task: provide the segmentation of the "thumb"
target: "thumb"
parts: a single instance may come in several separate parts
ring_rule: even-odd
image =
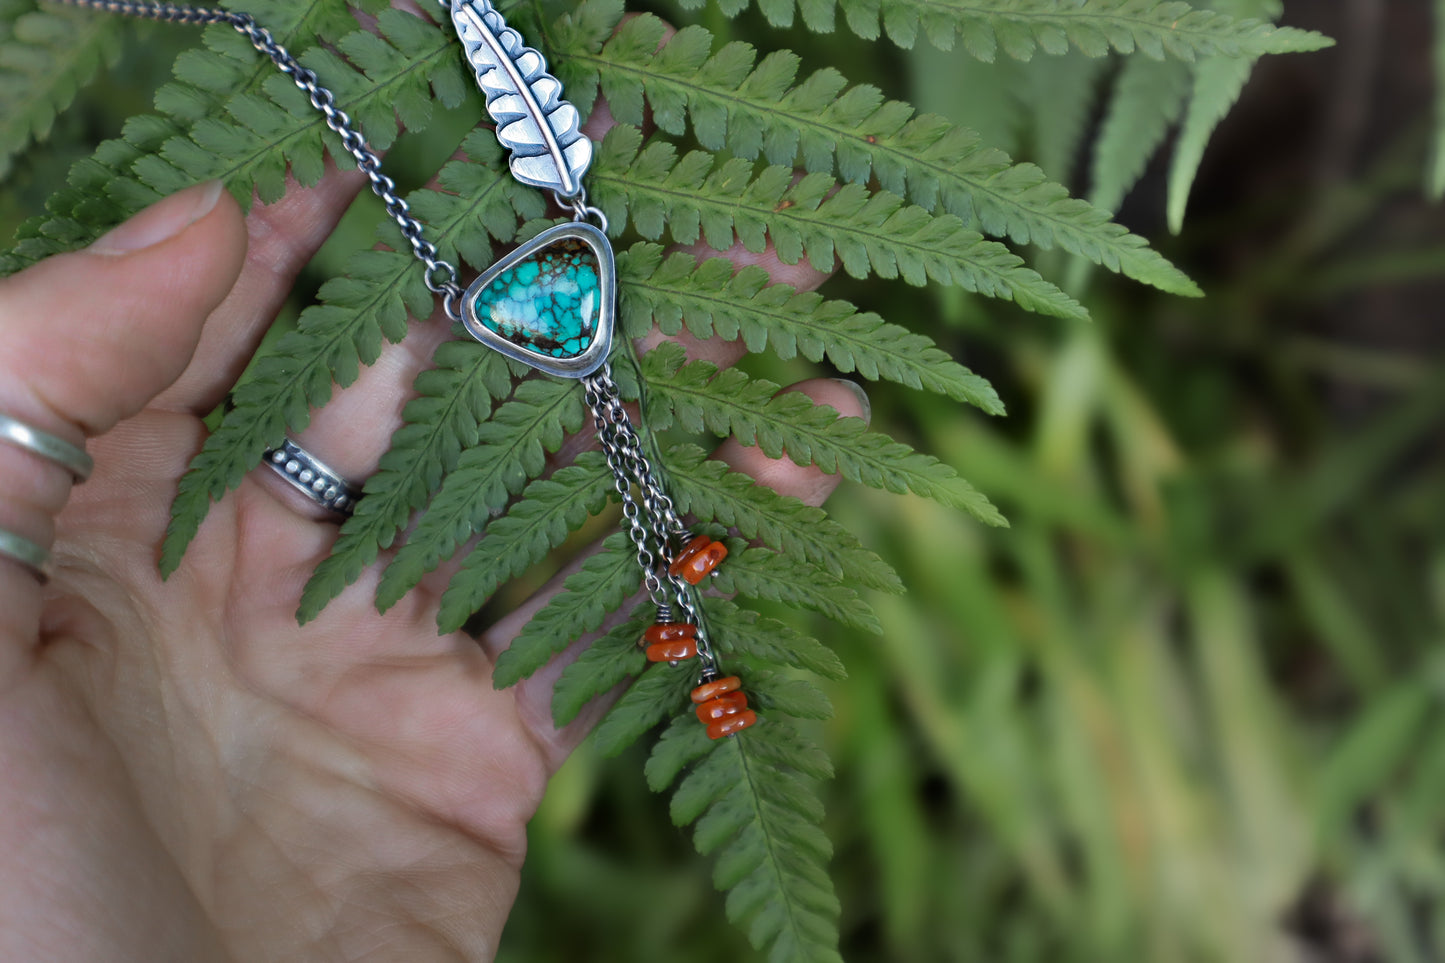
[[[161,200],[80,251],[57,255],[0,282],[0,412],[78,446],[137,412],[181,374],[194,351],[204,320],[234,285],[245,257],[246,235],[241,209],[218,182],[193,187]],[[0,527],[49,551],[55,516],[65,504],[72,480],[67,470],[16,445],[0,442]],[[0,558],[0,631],[17,627],[7,615],[39,614],[35,579],[22,566]],[[35,599],[22,605],[21,593]]]

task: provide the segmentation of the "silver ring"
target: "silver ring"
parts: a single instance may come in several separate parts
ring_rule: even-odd
[[[94,466],[93,459],[81,448],[52,434],[40,430],[6,415],[0,413],[0,441],[7,442],[67,468],[79,483],[90,476]]]
[[[0,555],[16,561],[30,569],[44,583],[49,580],[51,572],[49,552],[37,544],[19,535],[4,529],[0,529]]]
[[[314,503],[327,510],[343,516],[350,516],[361,493],[360,487],[352,483],[288,438],[279,448],[267,449],[264,454],[264,463]]]

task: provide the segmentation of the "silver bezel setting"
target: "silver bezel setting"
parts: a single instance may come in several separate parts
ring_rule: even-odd
[[[616,289],[615,263],[610,243],[604,233],[593,225],[583,222],[573,222],[548,229],[517,248],[492,265],[468,286],[462,304],[462,324],[472,337],[506,356],[548,374],[568,378],[582,378],[597,370],[606,360],[610,349],[615,317]],[[486,326],[476,314],[475,301],[480,292],[502,273],[557,241],[569,238],[579,239],[592,250],[598,262],[600,300],[595,336],[585,351],[575,357],[563,359],[553,358],[509,341]]]

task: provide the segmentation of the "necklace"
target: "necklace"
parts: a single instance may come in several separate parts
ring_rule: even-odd
[[[441,300],[445,313],[480,343],[548,375],[579,380],[622,508],[624,528],[632,544],[643,584],[658,614],[642,639],[649,661],[677,663],[696,658],[700,667],[691,698],[710,738],[721,739],[754,725],[759,719],[749,707],[738,676],[724,677],[709,639],[696,588],[728,555],[725,544],[687,529],[649,461],[643,440],[626,410],[608,364],[616,311],[615,267],[605,214],[588,203],[584,180],[594,154],[575,107],[562,98],[562,85],[547,69],[545,58],[510,27],[488,0],[442,0],[494,122],[498,141],[510,152],[509,169],[516,181],[547,192],[573,219],[544,231],[495,262],[464,289],[456,267],[442,258],[382,167],[380,159],[326,86],[248,14],[217,9],[124,0],[54,0],[68,5],[154,21],[201,26],[221,23],[237,30],[302,90],[364,174],[423,268],[426,287]]]

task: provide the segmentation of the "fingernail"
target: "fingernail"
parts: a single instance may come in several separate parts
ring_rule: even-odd
[[[871,401],[866,391],[861,385],[854,381],[842,378],[834,378],[833,381],[848,388],[857,398],[861,411],[860,416],[865,423],[871,422]]]
[[[90,245],[89,252],[107,255],[125,255],[159,244],[177,235],[213,210],[223,188],[221,181],[212,181],[179,192],[153,204],[110,231]]]

